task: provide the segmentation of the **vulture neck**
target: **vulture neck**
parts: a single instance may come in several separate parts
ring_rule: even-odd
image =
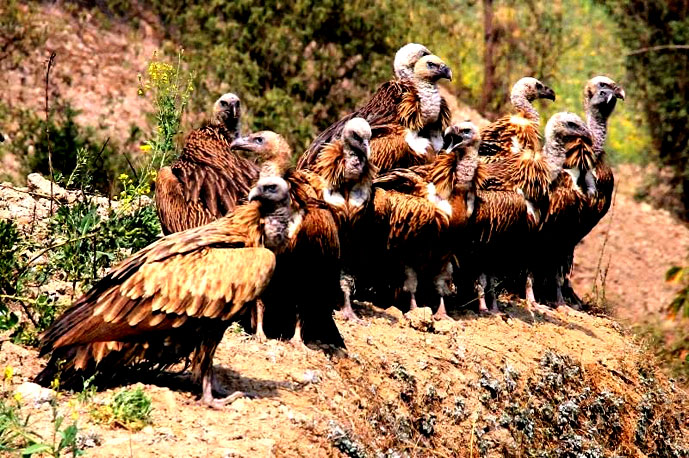
[[[420,108],[423,125],[436,122],[440,114],[442,98],[438,89],[437,84],[426,79],[415,78],[414,83],[420,103]]]
[[[561,140],[551,139],[544,145],[543,153],[550,170],[550,180],[551,182],[555,180],[562,170],[566,157],[566,147]]]
[[[457,163],[455,170],[455,187],[464,190],[470,189],[473,185],[475,179],[479,161],[478,150],[477,148],[467,148],[465,154]]]
[[[589,106],[587,110],[587,123],[593,138],[593,146],[596,156],[600,156],[603,152],[605,142],[607,135],[607,122],[608,118],[604,116],[601,112],[592,107]]]
[[[539,114],[528,99],[524,94],[520,92],[516,92],[511,94],[510,100],[515,109],[521,113],[525,118],[531,121],[538,123],[540,122],[540,118]]]
[[[278,207],[267,214],[263,218],[263,228],[264,236],[263,243],[265,247],[275,252],[279,252],[287,245],[289,238],[289,228],[294,216],[289,204]]]

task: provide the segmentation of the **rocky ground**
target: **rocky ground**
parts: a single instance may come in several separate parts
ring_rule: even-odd
[[[137,433],[104,423],[91,413],[112,398],[118,389],[103,390],[82,404],[74,394],[60,393],[59,411],[78,421],[81,443],[88,445],[87,456],[352,456],[527,456],[540,450],[546,456],[683,456],[689,448],[689,423],[685,414],[689,401],[685,388],[668,381],[638,340],[613,319],[565,309],[531,317],[517,299],[508,303],[502,316],[480,317],[467,310],[452,311],[453,321],[432,322],[430,308],[406,316],[396,308],[382,309],[363,303],[356,308],[365,321],[363,325],[337,320],[347,348],[342,352],[297,348],[283,341],[259,342],[240,331],[228,332],[214,361],[224,384],[256,395],[217,411],[200,405],[193,386],[168,379],[148,380],[142,386],[154,401],[150,424]],[[689,240],[687,229],[665,213],[634,201],[626,182],[635,172],[624,167],[618,171],[620,186],[613,211],[577,250],[575,282],[580,291],[589,291],[605,244],[602,263],[607,270],[606,295],[624,321],[662,311],[674,291],[662,281],[665,268],[683,260]],[[0,368],[13,367],[14,375],[2,386],[6,397],[20,390],[23,414],[30,414],[31,429],[45,437],[51,437],[53,412],[48,401],[54,393],[40,391],[38,401],[29,382],[44,363],[35,350],[4,341],[0,353]],[[38,175],[28,177],[28,188],[0,187],[0,215],[14,217],[24,229],[40,223],[49,212],[49,183]],[[78,197],[57,187],[52,190],[59,202],[67,203]]]

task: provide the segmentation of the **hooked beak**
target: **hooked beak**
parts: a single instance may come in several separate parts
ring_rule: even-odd
[[[246,137],[240,137],[236,139],[230,144],[230,148],[234,150],[248,151],[252,151],[250,143]]]
[[[624,89],[619,86],[618,85],[615,89],[614,96],[622,100],[625,100],[626,94],[624,90]]]
[[[253,201],[258,200],[259,194],[258,188],[257,187],[253,187],[250,191],[248,198],[249,202]]]
[[[547,99],[554,101],[556,100],[556,96],[554,90],[547,86],[544,86],[540,94],[540,98]]]
[[[452,72],[449,66],[443,64],[440,69],[440,76],[441,78],[445,78],[451,81],[452,79]]]

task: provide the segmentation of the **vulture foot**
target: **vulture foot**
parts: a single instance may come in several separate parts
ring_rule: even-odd
[[[205,392],[202,398],[202,403],[212,408],[221,408],[232,403],[238,399],[245,397],[251,397],[250,395],[241,391],[237,391],[227,396],[220,398],[215,398],[210,394],[206,395]]]
[[[340,316],[344,319],[349,320],[355,322],[359,324],[363,324],[364,323],[362,319],[358,317],[351,307],[351,305],[343,307],[340,311]]]
[[[266,342],[267,338],[263,328],[263,319],[265,307],[260,299],[256,301],[255,311],[254,309],[256,323],[255,324],[256,330],[255,337],[257,341],[262,342]]]
[[[213,408],[220,408],[231,403],[240,398],[245,397],[252,397],[251,395],[241,391],[238,391],[231,393],[224,388],[215,375],[215,372],[211,369],[210,373],[203,376],[202,383],[202,395],[201,402],[206,405]],[[222,397],[217,398],[212,394],[215,393],[214,392]]]
[[[434,320],[454,320],[447,314],[444,302],[444,298],[441,297],[439,307],[437,311],[433,316]]]

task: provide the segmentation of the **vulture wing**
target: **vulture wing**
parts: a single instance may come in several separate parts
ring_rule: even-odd
[[[223,216],[245,201],[253,184],[258,179],[259,169],[254,162],[238,156],[232,152],[228,140],[216,126],[207,126],[190,133],[186,140],[182,156],[170,167],[161,169],[156,182],[156,202],[163,232],[167,234],[206,224]]]
[[[245,227],[259,215],[255,207],[248,205],[248,211],[238,211],[231,217],[223,218],[206,226],[167,236],[124,261],[77,301],[44,335],[42,341],[42,354],[63,346],[108,341],[136,341],[141,334],[180,327],[189,319],[213,319],[228,320],[238,313],[246,303],[255,299],[268,284],[275,266],[275,256],[270,250],[257,246],[261,238]]]
[[[352,113],[342,118],[319,134],[309,147],[299,159],[296,168],[309,168],[313,163],[324,145],[335,142],[340,136],[345,124],[354,117],[362,117],[371,125],[382,125],[396,122],[398,117],[398,106],[403,99],[405,93],[414,90],[411,82],[404,80],[392,80],[381,85],[371,98],[364,106]]]
[[[538,123],[517,115],[511,116],[504,116],[500,118],[486,127],[481,132],[481,143],[479,149],[479,155],[484,156],[492,156],[496,158],[508,156],[515,145],[519,150],[528,149],[535,151],[540,151],[540,136]]]

